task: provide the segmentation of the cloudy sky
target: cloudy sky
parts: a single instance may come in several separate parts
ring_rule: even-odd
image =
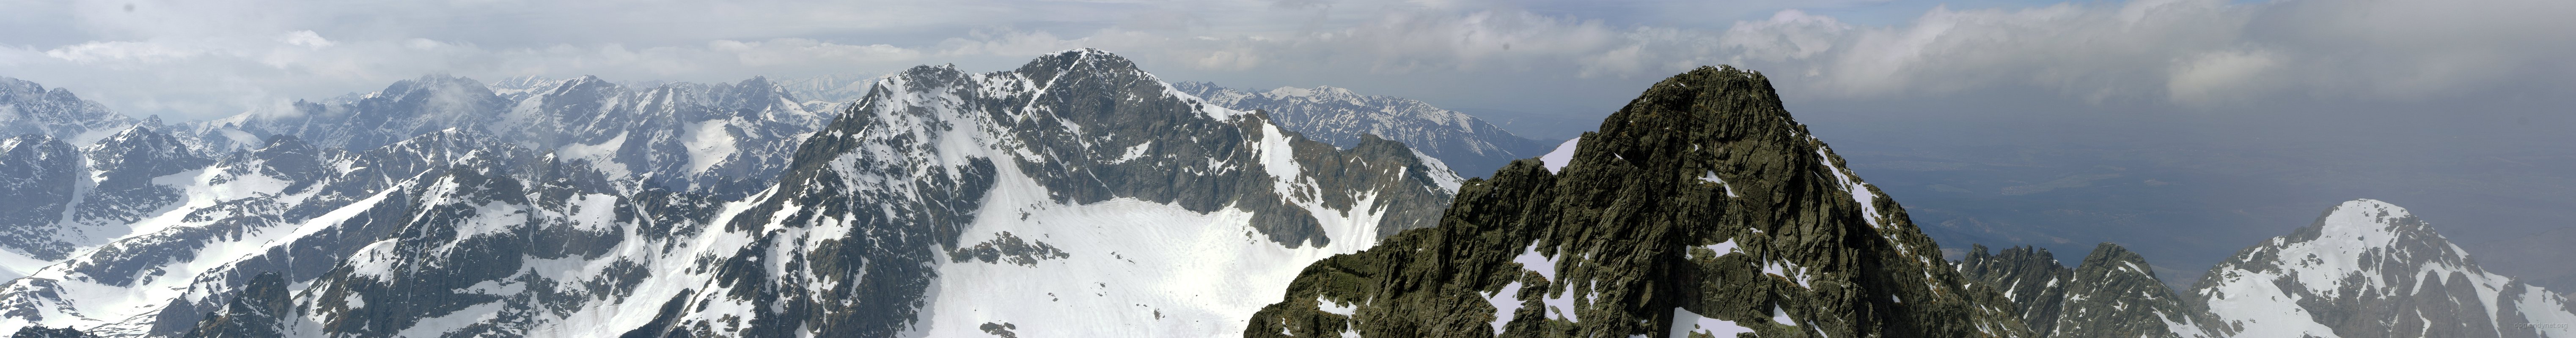
[[[125,1],[0,0],[0,74],[71,89],[123,111],[186,121],[267,108],[292,100],[371,90],[400,79],[440,72],[489,80],[518,75],[595,75],[614,80],[735,81],[759,74],[775,77],[881,73],[921,64],[954,63],[974,69],[1001,69],[1048,51],[1091,46],[1127,55],[1169,80],[1208,80],[1243,87],[1332,85],[1428,100],[1445,106],[1551,114],[1604,114],[1652,80],[1700,65],[1729,64],[1765,71],[1781,83],[1794,101],[2010,100],[2167,111],[2194,111],[2282,102],[2426,102],[2511,96],[2565,96],[2576,82],[2576,2],[2557,0],[2145,0],[2096,2],[1853,0],[1629,1],[1434,0],[1373,2],[1337,0],[1182,1],[664,1],[660,0],[198,1]]]

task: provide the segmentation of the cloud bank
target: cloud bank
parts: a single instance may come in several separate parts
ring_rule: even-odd
[[[731,81],[760,74],[779,77],[884,72],[930,62],[999,69],[1044,52],[1079,47],[1101,48],[1128,55],[1167,77],[1255,85],[1337,85],[1472,107],[1590,108],[1605,111],[1654,79],[1701,65],[1728,64],[1764,71],[1799,100],[1890,100],[2036,94],[2094,104],[2205,108],[2267,102],[2419,102],[2517,95],[2554,96],[2576,88],[2576,19],[2576,2],[2553,0],[2277,0],[2142,0],[1965,8],[1934,6],[1884,24],[1849,18],[1872,8],[1921,8],[1877,2],[1755,3],[1721,9],[1698,3],[1637,1],[1607,6],[1473,0],[1360,3],[1313,0],[1177,2],[1148,1],[746,2],[462,0],[369,4],[255,0],[226,2],[6,2],[1,28],[31,33],[0,39],[0,75],[68,87],[124,111],[189,119],[265,109],[299,98],[330,97],[432,72],[478,77],[597,75],[615,80]]]

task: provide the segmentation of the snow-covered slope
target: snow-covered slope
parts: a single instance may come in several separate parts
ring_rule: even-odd
[[[65,88],[48,89],[32,82],[0,77],[0,139],[0,180],[0,221],[0,278],[16,278],[82,248],[96,245],[128,232],[123,223],[140,214],[159,208],[169,202],[166,189],[153,181],[156,177],[204,166],[204,159],[181,140],[155,130],[163,129],[157,117],[139,120],[109,111],[101,104],[81,99]]]
[[[1267,112],[1282,126],[1320,141],[1344,147],[1356,145],[1365,134],[1402,142],[1438,159],[1470,176],[1484,176],[1513,160],[1535,156],[1547,149],[1545,144],[1521,137],[1469,115],[1432,106],[1423,102],[1398,97],[1358,94],[1347,89],[1324,86],[1313,88],[1284,87],[1262,92],[1252,92],[1222,87],[1206,82],[1181,82],[1173,85],[1180,91],[1204,98],[1211,103],[1238,110]]]
[[[1307,262],[1364,248],[1388,233],[1431,225],[1457,185],[1456,175],[1398,142],[1366,137],[1347,150],[1304,139],[1258,114],[1225,109],[1171,89],[1124,59],[1095,49],[1050,54],[1014,71],[974,74],[947,67],[921,67],[878,81],[835,122],[804,134],[780,132],[801,111],[759,79],[732,86],[681,86],[627,92],[595,79],[521,80],[496,92],[455,85],[462,79],[423,79],[382,92],[307,106],[345,108],[338,119],[390,128],[347,128],[248,115],[198,126],[203,135],[254,134],[262,143],[153,180],[177,197],[130,223],[137,231],[0,286],[0,332],[26,327],[68,327],[110,337],[791,336],[983,335],[1002,331],[1079,336],[1230,335]],[[798,140],[795,150],[774,149],[777,180],[733,199],[718,185],[635,184],[677,173],[732,175],[733,162],[686,160],[754,156],[656,148],[694,135]],[[0,164],[41,160],[69,146],[41,136],[10,142]],[[344,147],[451,121],[462,123],[359,150],[316,144],[306,134]],[[513,110],[496,114],[431,108],[500,101]],[[553,134],[524,129],[539,126],[574,126]]]
[[[16,278],[132,236],[151,237],[201,209],[260,193],[209,194],[212,184],[198,179],[217,161],[267,151],[283,138],[290,147],[329,152],[369,152],[433,135],[475,139],[575,163],[597,173],[591,178],[627,195],[652,190],[684,191],[738,200],[773,183],[797,145],[825,122],[824,114],[811,111],[780,87],[757,77],[737,84],[674,83],[634,89],[588,77],[566,80],[515,78],[491,87],[464,77],[429,76],[395,83],[384,90],[314,102],[299,102],[289,111],[247,113],[217,120],[166,126],[158,118],[132,119],[62,90],[0,77],[0,130],[14,133],[0,161],[10,199],[0,202],[0,277]],[[419,172],[369,178],[374,186],[344,189],[347,194],[373,193]],[[423,158],[380,158],[369,161],[435,163]],[[347,171],[382,167],[342,164],[334,170]],[[310,207],[287,202],[279,208]]]
[[[82,165],[77,148],[55,137],[39,134],[27,134],[0,140],[0,179],[0,196],[8,196],[6,200],[0,200],[0,250],[0,277],[13,278],[23,276],[44,265],[47,257],[59,258],[70,244],[64,240],[60,225],[70,209],[80,186]]]
[[[709,229],[706,252],[726,253],[708,272],[716,281],[695,291],[636,297],[675,297],[638,332],[725,336],[979,336],[1005,331],[1034,336],[1232,335],[1245,325],[1257,296],[1278,291],[1304,262],[1357,250],[1396,230],[1428,226],[1448,197],[1437,173],[1397,142],[1374,140],[1343,151],[1284,132],[1261,115],[1217,107],[1171,89],[1120,56],[1089,49],[1050,54],[1013,71],[975,74],[948,67],[918,67],[881,80],[848,114],[805,145],[778,187],[742,207],[721,229]]]
[[[33,324],[57,327],[71,327],[114,336],[173,335],[195,324],[199,316],[222,304],[228,294],[259,273],[281,273],[306,280],[338,264],[355,242],[383,235],[390,221],[410,216],[410,206],[387,201],[402,201],[419,177],[461,168],[504,168],[535,162],[529,152],[465,131],[452,129],[420,136],[361,153],[313,147],[292,137],[279,137],[257,151],[239,153],[201,169],[155,178],[174,190],[172,205],[141,215],[131,226],[138,234],[122,237],[0,286],[0,330]]]
[[[111,134],[77,145],[56,137],[39,134],[22,135],[0,144],[0,167],[6,167],[6,200],[0,203],[0,233],[0,273],[0,277],[15,278],[51,262],[61,260],[75,252],[137,232],[135,221],[168,211],[180,200],[179,190],[169,178],[205,167],[212,162],[181,139],[154,130],[149,125],[132,125]]]
[[[2311,225],[2246,249],[2213,269],[2188,295],[2203,303],[2228,326],[2239,329],[2236,337],[2570,337],[2566,323],[2576,323],[2576,311],[2564,296],[2480,269],[2466,252],[2432,230],[2431,226],[2402,208],[2380,201],[2364,199],[2338,204]]]

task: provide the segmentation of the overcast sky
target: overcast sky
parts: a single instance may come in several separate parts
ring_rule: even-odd
[[[1381,2],[1318,0],[1202,1],[887,1],[434,0],[420,1],[96,1],[0,0],[0,75],[68,88],[130,114],[190,121],[276,107],[285,102],[376,90],[393,81],[436,72],[491,80],[520,75],[559,77],[595,75],[612,80],[736,81],[757,75],[788,78],[830,74],[877,74],[921,64],[955,63],[972,69],[1001,70],[1048,51],[1091,46],[1130,56],[1167,80],[1206,80],[1239,87],[1330,85],[1421,99],[1445,106],[1587,116],[1605,114],[1652,81],[1699,65],[1730,64],[1766,72],[1779,82],[1793,104],[1832,110],[1903,110],[1904,104],[1836,106],[1850,102],[2038,100],[2055,104],[2031,110],[2191,111],[2315,102],[2373,105],[2515,98],[2545,101],[2576,90],[2576,1],[2556,0],[2146,0],[2067,3],[1977,0],[1516,1],[1448,0]]]

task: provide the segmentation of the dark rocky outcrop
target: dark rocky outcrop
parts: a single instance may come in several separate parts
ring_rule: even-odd
[[[254,277],[225,307],[206,315],[204,321],[180,337],[191,338],[249,338],[284,337],[289,335],[280,324],[283,318],[291,315],[291,292],[282,277],[275,273],[265,273]]]
[[[2144,258],[2115,244],[2103,242],[2074,269],[2066,268],[2046,250],[2029,247],[2014,247],[1992,255],[1982,246],[1976,246],[1959,268],[1979,285],[2003,291],[2016,307],[2020,318],[2043,337],[2225,337],[2229,331],[2219,326],[2204,324],[2218,322],[2206,310],[2182,299],[2157,278]]]
[[[1841,161],[1788,115],[1766,78],[1756,72],[1706,66],[1659,82],[1583,137],[1562,171],[1536,160],[1516,161],[1483,180],[1469,180],[1437,227],[1402,232],[1367,251],[1325,259],[1306,268],[1281,301],[1255,314],[1245,337],[1324,337],[1356,334],[1367,337],[1695,337],[1749,333],[1762,337],[2033,337],[2003,304],[1984,297],[1938,256],[1936,245],[1909,222],[1902,208],[1842,168]]]
[[[80,172],[82,160],[74,146],[50,136],[31,134],[0,140],[0,196],[9,196],[0,202],[0,246],[37,259],[60,259],[71,251],[71,244],[60,240],[58,224],[65,218],[72,205],[77,187],[83,178]]]
[[[75,209],[72,221],[93,227],[105,228],[130,224],[181,200],[181,187],[153,182],[157,178],[203,168],[215,162],[199,154],[181,139],[138,125],[115,134],[84,148],[96,182]]]
[[[9,338],[98,338],[98,336],[90,334],[71,328],[51,328],[40,325],[36,325],[22,328],[18,331],[12,334]]]

